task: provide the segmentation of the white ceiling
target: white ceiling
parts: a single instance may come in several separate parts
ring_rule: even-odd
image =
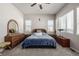
[[[25,14],[55,14],[62,8],[67,4],[65,3],[54,3],[48,4],[42,3],[43,9],[41,10],[38,5],[37,3],[34,7],[29,6],[33,3],[14,3],[13,5],[16,7]]]

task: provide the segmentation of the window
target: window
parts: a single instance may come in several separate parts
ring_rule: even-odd
[[[73,10],[71,11],[67,14],[67,32],[72,33],[73,33],[74,25],[74,16],[73,18],[74,14],[73,16]]]
[[[59,29],[63,29],[64,32],[66,29],[66,15],[65,15],[59,18]]]
[[[25,20],[25,31],[30,32],[31,30],[31,20]]]
[[[57,17],[56,22],[55,26],[56,24],[56,30],[59,29],[59,19]]]
[[[51,32],[54,30],[54,24],[53,20],[48,20],[48,31]]]
[[[79,8],[77,8],[77,34],[79,34]]]
[[[58,27],[60,28],[57,29],[65,29],[63,31],[70,33],[73,33],[74,27],[74,16],[73,18],[74,15],[73,10],[63,16],[59,18],[59,22],[58,25],[59,23]]]

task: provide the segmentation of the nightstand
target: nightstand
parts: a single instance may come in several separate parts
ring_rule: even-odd
[[[25,36],[26,38],[32,35],[30,34],[25,34]]]
[[[49,35],[54,38],[55,38],[56,35],[54,34],[47,34]]]
[[[63,47],[70,47],[70,39],[66,38],[62,36],[55,36],[56,41]]]

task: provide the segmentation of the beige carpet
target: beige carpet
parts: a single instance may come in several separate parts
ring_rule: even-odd
[[[50,48],[31,48],[23,49],[22,50],[21,45],[19,45],[14,48],[10,50],[6,50],[3,52],[3,56],[78,56],[79,54],[70,50],[69,48],[64,48],[57,44],[57,48],[56,49]]]

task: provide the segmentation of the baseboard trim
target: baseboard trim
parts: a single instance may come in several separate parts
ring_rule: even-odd
[[[70,49],[78,53],[79,53],[79,50],[76,49],[72,47],[70,47]]]

